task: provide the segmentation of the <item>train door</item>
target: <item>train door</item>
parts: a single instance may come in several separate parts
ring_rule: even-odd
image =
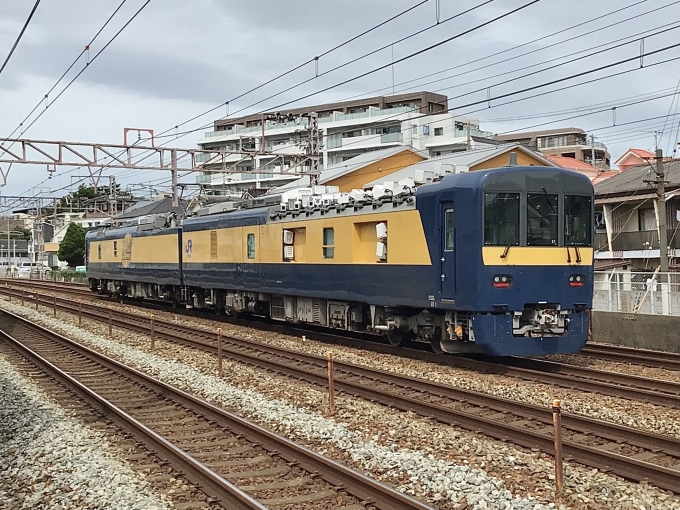
[[[440,202],[441,234],[441,256],[440,261],[441,277],[441,285],[440,292],[442,299],[454,299],[455,295],[455,286],[456,282],[455,273],[455,241],[454,218],[454,202]]]

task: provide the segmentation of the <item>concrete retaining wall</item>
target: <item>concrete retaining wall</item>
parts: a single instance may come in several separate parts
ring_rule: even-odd
[[[613,312],[592,311],[593,341],[668,352],[680,353],[680,317],[655,315],[636,315]]]

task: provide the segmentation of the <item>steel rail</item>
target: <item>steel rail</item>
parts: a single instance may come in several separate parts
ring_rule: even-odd
[[[171,466],[177,471],[181,472],[193,483],[222,504],[229,505],[224,508],[243,510],[267,510],[265,507],[235,486],[176,446],[89,388],[72,377],[4,331],[0,331],[0,336],[19,352],[42,370],[61,382],[123,429],[127,430],[161,456],[168,460]]]
[[[673,370],[680,370],[680,354],[676,353],[658,351],[622,346],[592,343],[587,345],[582,349],[581,354],[611,361],[641,365],[649,367]]]
[[[536,447],[552,455],[553,449],[549,411],[533,406],[467,390],[459,389],[336,361],[336,370],[361,378],[357,382],[336,376],[335,384],[338,389],[350,394],[436,419],[445,423],[454,424],[470,430],[482,432],[497,439],[510,440],[518,445],[531,448]],[[242,350],[226,347],[224,352],[232,359],[322,386],[326,385],[325,359],[291,350],[227,336],[224,340]],[[576,461],[590,466],[608,470],[625,477],[637,480],[647,480],[665,489],[677,491],[680,486],[680,468],[670,468],[639,460],[573,441],[564,440],[564,452]],[[676,456],[680,455],[680,440],[608,423],[598,420],[565,413],[563,417],[566,428],[588,434],[595,433],[605,439],[667,453]],[[476,404],[487,414],[491,411],[511,412],[516,415],[538,419],[547,426],[538,431],[528,430],[524,427],[500,423],[497,417],[487,417],[427,401],[423,396],[413,397],[400,394],[398,389],[391,392],[375,389],[369,380],[417,390],[429,395]],[[215,353],[214,332],[200,328],[192,328],[157,319],[155,333],[157,337]],[[112,311],[112,321],[115,326],[145,334],[149,334],[148,318],[120,311]],[[96,312],[109,309],[91,304],[94,311],[83,309],[83,315],[99,320],[106,320]],[[303,362],[315,365],[314,370],[298,366]],[[263,350],[273,354],[273,360],[266,359],[262,354]],[[204,342],[191,337],[200,337]],[[285,358],[293,363],[284,363]]]
[[[371,344],[357,340],[339,338],[339,342],[357,347],[361,347],[469,370],[520,378],[529,381],[628,399],[633,399],[668,407],[680,408],[680,383],[599,370],[528,358],[503,358],[499,361],[484,360],[453,356],[444,356],[412,349],[396,348],[380,344]],[[46,296],[33,292],[33,297],[38,299],[43,306],[53,307],[54,303]],[[90,307],[108,313],[109,307],[88,303]],[[104,320],[95,313],[90,313],[83,309],[83,315],[98,320]],[[339,336],[325,333],[316,336],[335,341]],[[0,294],[8,294],[8,288],[0,286]],[[63,309],[74,312],[74,306],[63,305]],[[113,315],[126,313],[112,308]],[[118,321],[118,325],[125,327],[124,322]],[[58,298],[58,302],[64,302],[63,298]],[[297,355],[298,351],[288,351]]]
[[[244,436],[254,443],[259,444],[269,451],[274,452],[290,462],[295,462],[307,471],[316,474],[336,487],[342,487],[351,494],[369,504],[381,509],[390,510],[432,510],[430,506],[385,485],[342,464],[294,442],[219,407],[201,398],[163,382],[39,325],[19,316],[3,310],[0,313],[11,317],[37,332],[66,346],[83,356],[93,359],[104,367],[122,374],[211,420],[217,424]],[[223,481],[244,496],[247,505],[251,499],[258,506],[242,506],[241,498],[234,503],[234,508],[266,508],[258,502],[208,468],[195,461],[211,474],[212,484]],[[135,420],[133,432],[139,431],[146,433],[146,427]],[[65,373],[70,379],[69,383],[79,385],[76,391],[84,389],[93,392]],[[53,370],[61,372],[56,366],[41,358]],[[18,342],[0,330],[0,334],[18,344]],[[125,417],[130,416],[118,409]],[[32,353],[31,358],[39,355]],[[31,350],[22,345],[24,350]],[[193,460],[188,454],[183,455]],[[205,483],[199,479],[198,484]],[[174,445],[164,440],[170,446]]]

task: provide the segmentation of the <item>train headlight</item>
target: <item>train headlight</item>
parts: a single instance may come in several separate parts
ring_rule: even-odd
[[[569,285],[572,287],[583,287],[585,283],[585,276],[581,274],[572,274],[569,278]]]
[[[493,277],[492,283],[495,288],[506,288],[510,287],[513,281],[512,277],[509,275],[500,274]]]

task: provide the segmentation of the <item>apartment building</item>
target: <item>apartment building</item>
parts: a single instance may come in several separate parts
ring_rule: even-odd
[[[500,135],[495,135],[495,139],[504,142],[518,142],[538,150],[545,156],[556,156],[572,158],[590,165],[604,171],[609,170],[611,157],[606,146],[600,142],[592,141],[585,132],[579,128],[568,127],[557,129],[516,133]]]
[[[299,154],[304,153],[308,140],[307,120],[302,115],[314,112],[318,114],[320,169],[336,165],[367,152],[401,145],[408,146],[432,156],[437,156],[493,144],[492,133],[481,131],[477,119],[455,115],[447,110],[447,96],[428,92],[415,92],[391,96],[384,96],[311,106],[278,112],[217,120],[212,131],[206,133],[198,143],[202,149],[271,151],[277,154],[234,154],[226,158],[226,163],[242,173],[228,175],[203,173],[197,177],[197,183],[221,193],[237,193],[253,188],[277,186],[291,182],[298,177],[288,173],[295,165]],[[219,168],[223,163],[213,164],[207,155],[197,161],[208,168]],[[276,119],[267,119],[275,115]]]

